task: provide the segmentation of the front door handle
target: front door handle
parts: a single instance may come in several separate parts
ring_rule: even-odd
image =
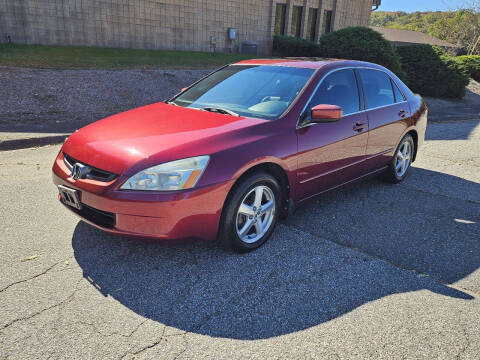
[[[399,110],[401,111],[397,114],[402,118],[405,118],[408,114],[405,110]]]
[[[354,131],[359,132],[363,131],[365,129],[366,125],[366,123],[358,122],[356,122],[355,126],[353,128]]]

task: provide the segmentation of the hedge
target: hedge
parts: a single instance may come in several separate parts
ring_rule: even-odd
[[[428,45],[415,45],[411,46],[398,47],[397,51],[401,58],[402,62],[402,67],[406,74],[405,79],[407,84],[411,90],[424,96],[451,98],[462,98],[465,94],[465,88],[469,82],[469,75],[467,71],[454,60],[454,58],[447,54],[439,47]]]
[[[477,81],[480,81],[480,56],[476,55],[467,55],[463,56],[459,56],[455,58],[455,60],[459,65],[464,67],[469,73],[471,77]]]
[[[320,40],[320,48],[322,56],[332,58],[351,59],[371,62],[379,64],[389,69],[403,79],[403,74],[400,59],[391,43],[384,38],[381,34],[369,28],[363,27],[350,27],[323,35]]]
[[[460,98],[464,96],[466,87],[469,81],[469,74],[480,81],[480,56],[462,56],[455,58],[447,54],[439,47],[428,45],[418,45],[399,47],[394,47],[379,33],[369,28],[361,27],[350,27],[326,34],[321,37],[319,45],[307,40],[288,36],[274,36],[273,55],[296,57],[321,57],[347,59],[366,61],[379,64],[389,69],[404,81],[413,91],[425,96],[449,98]]]
[[[273,55],[277,56],[290,57],[316,57],[321,56],[320,51],[320,47],[315,43],[311,41],[299,38],[288,36],[275,35],[273,43]]]

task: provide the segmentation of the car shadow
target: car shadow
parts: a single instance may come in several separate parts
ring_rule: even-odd
[[[371,180],[329,193],[299,208],[293,216],[279,225],[273,236],[263,247],[252,253],[240,255],[223,250],[211,243],[195,243],[161,246],[106,234],[82,222],[76,226],[72,240],[75,257],[86,278],[105,296],[110,296],[139,315],[178,329],[210,336],[237,339],[262,339],[307,329],[341,316],[367,303],[390,295],[426,289],[434,293],[467,301],[473,299],[471,295],[448,285],[463,279],[478,269],[480,262],[480,229],[477,203],[432,194],[411,187],[406,183],[394,186]],[[457,177],[412,167],[410,176],[428,179],[433,174],[444,177],[452,186],[464,187],[468,181]]]

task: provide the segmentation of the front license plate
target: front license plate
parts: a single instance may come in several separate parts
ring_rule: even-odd
[[[75,208],[79,210],[81,210],[82,206],[79,200],[79,195],[78,197],[79,192],[77,190],[73,189],[60,185],[58,185],[58,189],[61,197],[62,202],[67,205]]]

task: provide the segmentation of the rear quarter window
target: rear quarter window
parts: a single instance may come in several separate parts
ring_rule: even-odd
[[[394,89],[395,100],[397,103],[401,102],[406,101],[406,99],[396,84],[392,79],[391,82],[392,80],[393,91]]]

